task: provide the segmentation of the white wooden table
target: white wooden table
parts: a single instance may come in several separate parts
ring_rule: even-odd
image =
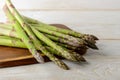
[[[30,17],[35,18],[44,22],[49,23],[59,23],[67,25],[70,28],[79,32],[94,34],[100,38],[100,39],[97,44],[100,50],[96,51],[92,50],[88,50],[87,55],[86,53],[85,57],[88,61],[88,63],[80,63],[80,64],[67,61],[65,61],[71,68],[72,69],[67,71],[61,69],[56,66],[51,62],[50,62],[43,64],[37,64],[24,66],[8,68],[1,68],[0,71],[0,80],[120,80],[120,29],[120,0],[12,0],[16,6],[20,11],[23,14]],[[0,10],[0,21],[5,21],[5,16],[2,11],[1,9]],[[0,8],[1,8],[4,4],[4,0],[0,0]]]

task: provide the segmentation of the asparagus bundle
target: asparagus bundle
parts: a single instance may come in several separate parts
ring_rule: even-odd
[[[63,69],[68,69],[68,67],[66,66],[67,65],[62,62],[62,61],[59,60],[58,58],[55,57],[47,51],[41,44],[39,40],[37,40],[37,38],[35,37],[35,35],[30,32],[30,28],[27,29],[27,26],[26,26],[26,30],[29,36],[31,36],[30,38],[34,40],[32,40],[35,45],[35,47],[39,48],[46,56],[50,58],[50,60],[51,60],[56,63],[58,66],[62,67]],[[12,20],[13,17],[12,15],[8,9],[4,11],[6,11],[6,14],[8,15],[8,18],[10,18]],[[39,53],[37,56],[40,55]],[[30,34],[32,34],[30,35]],[[17,27],[17,26],[16,27]],[[25,27],[25,26],[24,26]],[[28,31],[27,30],[28,30]],[[31,30],[32,31],[32,30]],[[32,36],[31,35],[32,35]],[[35,57],[36,57],[36,56]]]
[[[64,69],[68,70],[69,68],[65,63],[55,56],[60,56],[71,61],[79,62],[83,61],[84,62],[86,61],[84,57],[82,56],[82,52],[86,52],[87,48],[98,49],[96,45],[95,44],[98,39],[96,36],[88,34],[84,34],[80,33],[70,30],[59,28],[46,24],[34,19],[21,15],[14,6],[10,0],[6,0],[6,3],[4,7],[4,11],[6,15],[9,20],[9,23],[0,23],[0,45],[5,46],[15,47],[22,48],[27,48],[31,52],[38,62],[43,62],[44,60],[42,56],[43,55],[47,56],[48,58],[60,67]],[[38,53],[38,50],[41,51],[42,54]],[[80,53],[81,51],[81,55]]]

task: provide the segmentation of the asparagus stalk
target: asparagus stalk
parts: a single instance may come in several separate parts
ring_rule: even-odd
[[[29,37],[30,36],[27,36],[26,32],[22,29],[20,24],[18,23],[14,17],[14,15],[13,17],[11,13],[8,9],[7,6],[4,6],[4,10],[7,16],[8,18],[9,16],[10,21],[14,23],[13,24],[18,36],[20,37],[27,46],[29,50],[36,59],[38,62],[43,63],[44,61],[43,57],[38,53],[34,45]]]
[[[81,45],[83,45],[83,43],[81,44],[80,42],[76,43],[73,42],[69,40],[62,38],[51,35],[47,34],[44,34],[52,40],[55,41],[66,44],[77,47]]]
[[[23,48],[27,48],[27,46],[23,43],[25,42],[23,42],[19,39],[10,37],[8,36],[0,35],[0,45],[5,46],[14,47]]]

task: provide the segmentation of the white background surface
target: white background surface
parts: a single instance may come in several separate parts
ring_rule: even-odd
[[[19,10],[21,13],[25,15],[42,21],[48,23],[59,23],[67,25],[70,28],[79,32],[88,33],[94,34],[100,38],[100,42],[99,40],[97,45],[100,49],[99,51],[89,50],[85,56],[85,57],[88,61],[88,63],[79,63],[81,64],[65,61],[70,67],[71,65],[71,70],[67,71],[60,69],[55,65],[51,62],[50,62],[43,64],[39,64],[24,66],[0,69],[0,80],[120,80],[120,29],[120,0],[12,0],[14,4]],[[5,17],[2,11],[2,7],[4,3],[4,0],[0,0],[0,21],[5,21]]]

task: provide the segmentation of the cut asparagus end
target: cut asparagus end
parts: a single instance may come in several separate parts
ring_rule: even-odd
[[[79,54],[75,52],[72,52],[72,53],[75,57],[77,61],[84,61],[85,62],[86,61],[84,57]]]

